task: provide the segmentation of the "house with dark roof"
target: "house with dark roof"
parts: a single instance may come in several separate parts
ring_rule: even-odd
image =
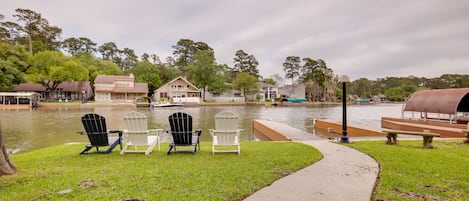
[[[180,76],[162,86],[154,91],[154,98],[157,100],[163,100],[168,102],[189,103],[200,103],[200,93],[198,88],[191,83],[182,77]]]
[[[47,88],[40,84],[32,83],[33,82],[25,83],[21,83],[15,87],[14,91],[19,92],[35,92],[39,94],[39,99],[42,100],[48,99],[50,94],[53,93],[56,101],[68,101],[85,100],[89,100],[93,95],[93,90],[91,89],[90,82],[79,82],[74,81],[70,82],[63,82],[58,85],[56,89],[52,92]]]
[[[134,77],[131,73],[129,76],[122,76],[100,75],[97,76],[94,82],[94,87],[95,101],[98,102],[108,101],[109,102],[133,102],[136,98],[143,97],[147,97],[148,92],[148,88],[147,83],[135,83]]]

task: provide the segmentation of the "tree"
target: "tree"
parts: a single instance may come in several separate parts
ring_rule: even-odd
[[[29,46],[30,53],[33,54],[33,49],[32,42],[33,38],[39,34],[41,25],[44,21],[41,16],[41,14],[40,14],[28,9],[21,9],[19,8],[15,10],[17,14],[12,15],[19,21],[23,22],[24,24],[22,31],[24,31],[27,35],[27,39]]]
[[[98,47],[98,52],[101,54],[102,58],[102,59],[107,60],[113,61],[115,63],[119,65],[120,61],[119,54],[120,54],[120,50],[118,49],[116,44],[113,42],[107,42]],[[117,61],[119,62],[116,62]]]
[[[284,81],[283,77],[278,74],[275,74],[271,76],[271,80],[272,78],[278,85],[282,86],[284,85]]]
[[[149,88],[149,91],[150,95],[153,94],[154,90],[156,90],[161,84],[158,70],[156,65],[151,63],[148,61],[139,61],[141,62],[137,62],[136,66],[128,71],[133,74],[136,82],[140,82],[147,83]]]
[[[386,98],[390,100],[391,101],[401,101],[405,100],[406,96],[406,92],[400,87],[394,87],[387,90],[386,90],[385,94]]]
[[[88,53],[93,53],[97,51],[96,46],[97,44],[92,41],[88,38],[84,37],[75,38],[75,37],[65,39],[62,43],[62,47],[65,51],[71,55],[75,56],[79,54]]]
[[[135,66],[138,61],[138,58],[133,50],[129,48],[125,48],[119,53],[121,53],[122,63],[121,61],[120,65],[118,64],[121,68],[124,72],[127,72]]]
[[[247,102],[247,95],[252,91],[259,89],[259,85],[257,83],[257,78],[247,73],[243,72],[242,72],[238,74],[237,75],[234,81],[233,80],[233,85],[234,89],[241,90],[242,90],[245,98],[245,102]]]
[[[372,87],[371,81],[366,78],[361,78],[359,79],[354,81],[349,84],[350,85],[349,90],[350,90],[350,94],[354,94],[361,98],[372,98],[371,89],[371,85]]]
[[[285,77],[291,79],[292,81],[292,94],[294,91],[294,78],[299,76],[300,72],[300,61],[301,63],[300,57],[296,56],[288,56],[285,60],[283,64],[283,69],[286,73]]]
[[[123,73],[121,69],[114,63],[110,61],[106,60],[101,60],[95,57],[92,53],[86,52],[74,56],[81,62],[82,65],[88,69],[88,75],[91,87],[94,87],[94,81],[97,75],[123,75]]]
[[[175,64],[178,69],[183,72],[186,79],[189,79],[188,69],[186,68],[191,62],[191,60],[194,54],[198,51],[205,51],[209,52],[213,57],[214,53],[213,49],[203,42],[195,42],[189,39],[180,39],[177,43],[176,45],[172,46],[175,50],[174,49],[173,54],[175,58],[176,63]]]
[[[72,57],[68,57],[57,51],[44,51],[38,53],[30,58],[29,62],[31,66],[27,71],[26,80],[31,81],[35,83],[42,84],[49,92],[49,100],[54,100],[55,90],[59,84],[65,81],[83,81],[88,80],[88,69],[82,66],[81,62],[77,59]]]
[[[219,87],[223,88],[225,81],[223,73],[224,71],[223,66],[216,64],[215,59],[212,54],[208,51],[204,50],[205,51],[197,51],[195,55],[193,56],[192,61],[187,67],[188,71],[191,75],[191,82],[195,84],[199,88],[203,88],[203,101],[205,101],[206,88],[209,88],[213,90],[220,90]]]
[[[0,176],[5,175],[13,175],[16,169],[16,165],[9,159],[9,155],[4,144],[2,135],[1,124],[0,127]]]
[[[7,42],[13,45],[17,44],[19,42],[18,39],[20,38],[20,34],[22,31],[22,27],[16,23],[7,21],[9,22],[0,22],[0,40]]]
[[[60,43],[59,39],[62,31],[59,27],[55,26],[50,26],[48,21],[46,19],[42,18],[41,14],[35,12],[31,10],[19,8],[15,10],[16,14],[12,15],[19,21],[24,23],[21,30],[26,34],[26,40],[28,44],[29,48],[31,54],[41,51],[48,50],[58,50]]]
[[[269,84],[276,85],[277,84],[275,80],[271,78],[266,78],[261,81],[264,83],[268,83]]]
[[[28,51],[21,46],[14,46],[6,43],[0,42],[0,91],[7,91],[11,90],[18,84],[22,81],[23,76],[26,71],[28,67],[27,59],[30,55]]]
[[[249,74],[253,76],[257,79],[260,77],[259,72],[257,68],[259,64],[255,57],[252,55],[247,54],[247,53],[242,50],[238,50],[235,54],[234,61],[234,70],[240,72],[244,72]]]
[[[311,58],[303,58],[304,64],[301,69],[300,79],[306,86],[306,92],[308,100],[317,101],[331,101],[335,100],[335,84],[332,79],[334,77],[332,69],[328,68],[325,62],[321,59],[315,60]]]

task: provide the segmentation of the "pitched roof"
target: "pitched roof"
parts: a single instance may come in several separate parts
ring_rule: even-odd
[[[156,91],[160,89],[161,88],[163,88],[171,84],[177,80],[180,80],[178,79],[182,80],[188,84],[192,87],[194,88],[198,91],[199,89],[191,83],[182,77],[183,76],[179,76],[174,79],[168,82],[162,86],[155,90]]]
[[[100,84],[113,83],[116,81],[134,81],[134,79],[133,75],[128,76],[124,76],[106,75],[98,75],[95,79],[94,83]]]
[[[74,92],[81,91],[90,87],[90,82],[82,82],[80,85],[80,82],[73,81],[71,82],[64,82],[60,83],[57,87],[57,89],[61,89],[64,91]],[[15,87],[14,91],[33,91],[44,92],[47,90],[46,89],[43,85],[30,82],[28,83],[21,83]]]
[[[115,92],[123,92],[140,93],[148,93],[148,87],[147,83],[136,83],[135,82],[134,87],[115,87],[110,91]]]

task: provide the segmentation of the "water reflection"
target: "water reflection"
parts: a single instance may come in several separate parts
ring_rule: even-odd
[[[0,114],[0,121],[6,146],[11,149],[19,149],[26,151],[69,142],[87,142],[87,138],[78,134],[83,128],[80,119],[84,114],[92,112],[105,116],[109,129],[125,129],[123,115],[130,111],[137,111],[147,115],[150,128],[169,128],[167,117],[174,112],[183,111],[193,116],[195,127],[204,129],[200,140],[207,141],[211,139],[208,132],[208,128],[214,128],[214,116],[219,112],[226,110],[232,111],[240,116],[239,126],[244,129],[240,139],[244,141],[256,139],[251,133],[252,119],[260,119],[278,121],[309,132],[313,134],[313,119],[329,119],[340,123],[342,110],[341,106],[327,107],[279,107],[227,106],[205,107],[160,108],[156,109],[127,107],[69,108],[65,107],[49,108],[44,107],[33,110],[3,110]],[[400,117],[401,104],[382,104],[384,105],[354,106],[347,107],[348,124],[376,129],[380,129],[380,120],[382,116]]]

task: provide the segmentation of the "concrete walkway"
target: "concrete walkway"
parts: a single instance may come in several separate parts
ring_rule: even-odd
[[[316,163],[279,180],[247,197],[244,201],[271,201],[275,200],[284,201],[350,201],[365,201],[370,200],[379,171],[379,167],[376,161],[367,155],[353,149],[333,143],[296,128],[294,128],[282,123],[270,121],[255,120],[286,136],[295,141],[299,141],[317,148],[323,155],[323,159]]]

